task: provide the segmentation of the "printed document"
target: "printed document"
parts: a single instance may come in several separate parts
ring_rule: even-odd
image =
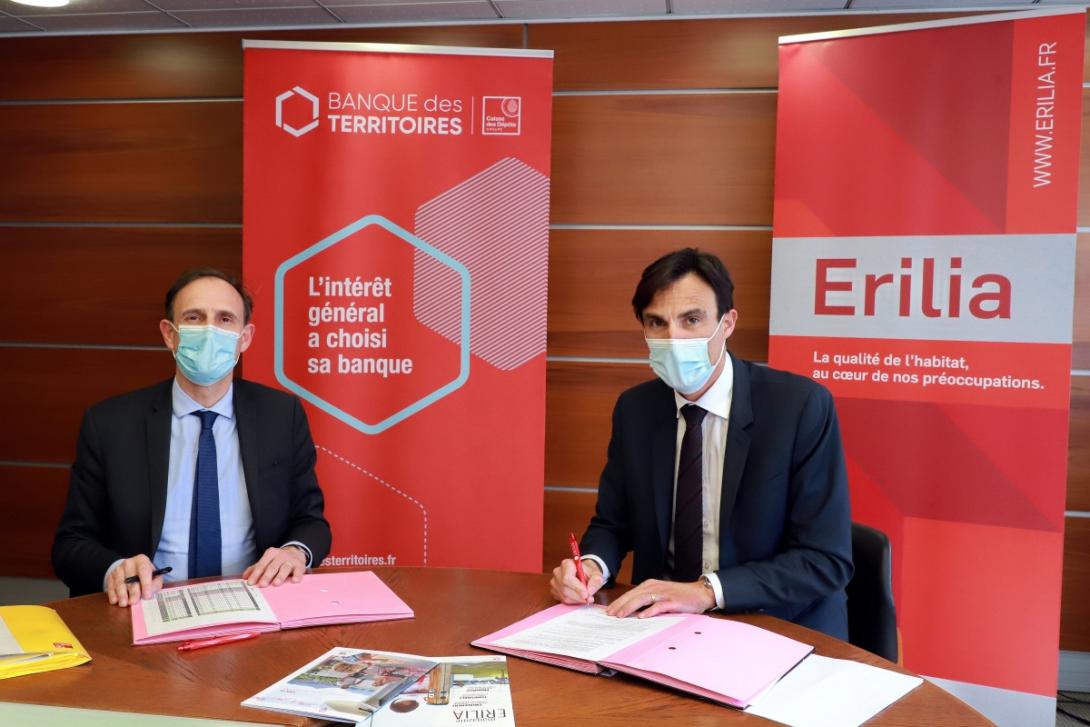
[[[148,637],[194,628],[240,622],[278,624],[277,616],[269,606],[259,588],[252,586],[241,580],[230,580],[179,587],[159,591],[154,598],[140,602]]]
[[[619,618],[606,615],[604,608],[595,606],[574,609],[570,612],[495,641],[494,645],[515,649],[568,656],[595,662],[679,623],[684,617],[665,616],[661,615],[646,619],[632,618]]]

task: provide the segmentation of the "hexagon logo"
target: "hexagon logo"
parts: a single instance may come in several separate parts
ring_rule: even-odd
[[[462,387],[469,378],[471,354],[470,319],[470,274],[465,265],[382,216],[373,214],[363,217],[281,263],[274,276],[274,375],[280,384],[328,414],[363,434],[378,434],[417,413]],[[408,261],[407,275],[387,279],[385,294],[341,297],[343,311],[351,307],[356,314],[386,306],[377,325],[359,323],[363,318],[353,317],[357,328],[323,328],[309,317],[314,309],[330,306],[328,295],[315,293],[316,282],[341,275],[361,253],[365,256],[384,249],[386,253],[367,263],[368,276],[389,260]],[[412,258],[422,253],[447,270],[446,284],[458,291],[452,299],[461,314],[457,341],[437,335],[416,318],[412,308],[413,292],[390,294],[390,288],[399,289],[402,281],[412,281]],[[393,356],[440,345],[441,355],[384,361],[409,361],[413,368],[398,384],[383,373],[341,368],[342,359],[353,363],[360,350],[365,357],[390,355],[386,335],[393,343]],[[319,340],[343,340],[347,334],[362,340],[382,341],[373,348],[333,348],[327,358],[320,358]],[[300,346],[291,350],[291,362],[285,365],[285,338],[289,337]],[[346,376],[371,373],[356,384]],[[311,362],[326,361],[326,369],[310,368]],[[337,271],[336,276],[318,274],[324,268]],[[397,299],[404,296],[406,306],[398,306]],[[309,336],[315,336],[314,342],[300,343]],[[290,290],[291,308],[284,302]],[[324,343],[320,346],[344,346],[339,343]],[[394,328],[388,333],[387,320]],[[324,296],[325,306],[317,304]]]
[[[319,119],[319,99],[298,85],[289,90],[277,96],[275,102],[275,125],[297,138],[318,127]],[[294,125],[285,120],[285,115],[304,125],[298,126]],[[306,107],[308,100],[310,108],[308,115]],[[295,102],[290,104],[292,98],[300,98]]]

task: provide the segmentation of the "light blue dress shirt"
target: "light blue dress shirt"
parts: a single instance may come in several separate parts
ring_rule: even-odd
[[[193,414],[205,408],[188,396],[175,379],[172,394],[171,433],[165,514],[161,537],[152,560],[156,567],[171,567],[172,571],[164,577],[165,581],[185,580],[188,576],[191,518],[198,446],[201,427],[200,418]],[[218,413],[213,425],[218,477],[222,549],[222,575],[240,575],[246,567],[256,561],[256,550],[252,515],[246,487],[233,404],[233,383],[222,398],[208,410]]]

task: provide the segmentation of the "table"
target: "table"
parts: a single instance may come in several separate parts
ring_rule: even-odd
[[[436,656],[484,653],[468,643],[554,603],[548,592],[548,575],[437,568],[381,568],[374,571],[415,610],[415,619],[288,630],[237,643],[190,652],[178,652],[175,644],[132,647],[129,610],[110,606],[102,593],[51,603],[94,657],[90,664],[71,669],[0,681],[0,701],[299,725],[318,725],[314,720],[241,707],[239,703],[333,647],[367,648]],[[730,724],[767,725],[774,723],[623,675],[606,679],[508,656],[515,716],[518,725],[588,725],[607,727],[650,722],[694,726]],[[991,725],[989,721],[955,697],[927,681],[868,723],[876,725]],[[744,615],[736,618],[815,645],[817,653],[896,669],[890,662],[826,635],[765,615]],[[626,590],[620,587],[599,594],[602,603]]]

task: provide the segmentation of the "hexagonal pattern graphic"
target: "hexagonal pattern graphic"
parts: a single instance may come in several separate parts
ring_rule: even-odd
[[[274,292],[274,372],[279,383],[305,400],[351,427],[365,434],[378,434],[418,412],[460,388],[468,380],[470,369],[470,274],[466,267],[452,257],[380,215],[368,215],[345,227],[283,262],[276,270]],[[330,399],[329,395],[323,396],[288,375],[284,362],[285,340],[285,277],[290,271],[371,226],[377,226],[413,248],[414,256],[424,255],[449,273],[441,279],[426,283],[453,286],[443,297],[457,300],[458,318],[455,337],[449,339],[458,345],[458,371],[454,378],[425,395],[377,421],[364,421]],[[422,283],[418,278],[413,284],[417,289]]]
[[[474,289],[471,315],[473,324],[471,352],[501,370],[513,370],[546,350],[548,234],[549,179],[517,159],[505,158],[420,206],[416,211],[415,233],[437,249],[464,264],[472,274]],[[414,312],[420,322],[454,342],[460,334],[461,306],[451,287],[451,269],[420,250],[415,255]]]

